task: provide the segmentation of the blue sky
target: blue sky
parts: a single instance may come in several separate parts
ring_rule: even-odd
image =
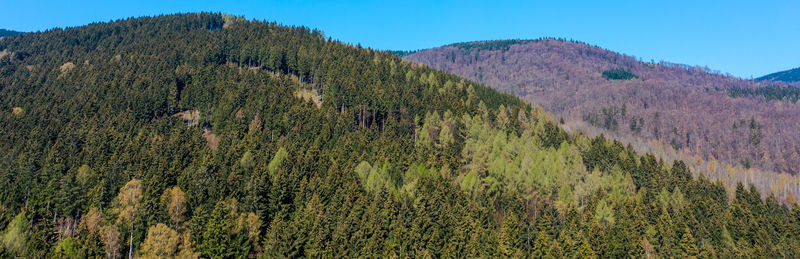
[[[0,16],[0,28],[28,31],[42,30],[54,27],[77,26],[95,22],[135,16],[165,14],[180,12],[215,11],[245,16],[246,18],[273,21],[289,25],[302,25],[323,30],[329,37],[378,49],[409,50],[434,47],[456,42],[494,39],[556,37],[573,39],[649,60],[661,60],[692,65],[701,65],[740,77],[748,78],[800,66],[800,1],[708,1],[704,0],[646,1],[410,1],[261,1],[253,2],[231,1],[9,1],[3,4],[4,10]]]

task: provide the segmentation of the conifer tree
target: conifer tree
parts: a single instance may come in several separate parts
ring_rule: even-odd
[[[531,254],[533,258],[544,258],[548,253],[550,249],[551,243],[552,243],[548,235],[543,231],[540,230],[534,243],[533,250]]]
[[[519,229],[517,217],[514,213],[509,213],[506,216],[498,235],[497,239],[498,243],[497,248],[497,256],[507,258],[512,257],[519,257],[521,253],[519,243]]]
[[[686,227],[682,236],[680,244],[680,248],[681,252],[680,256],[686,258],[696,258],[698,254],[697,246],[689,228]]]

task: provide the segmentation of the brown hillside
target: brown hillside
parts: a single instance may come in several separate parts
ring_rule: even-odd
[[[725,90],[730,87],[747,88],[762,88],[762,84],[721,74],[708,69],[664,62],[656,63],[639,61],[635,58],[585,44],[552,39],[529,41],[492,41],[455,44],[438,48],[423,50],[404,56],[407,60],[421,63],[489,85],[496,89],[522,97],[564,119],[567,128],[611,135],[635,144],[639,150],[659,149],[674,156],[697,157],[698,162],[718,160],[734,167],[716,166],[711,170],[721,175],[739,173],[735,178],[745,182],[756,183],[762,189],[792,189],[797,187],[780,180],[768,178],[752,171],[784,172],[796,175],[800,170],[800,117],[800,105],[761,98],[731,98]],[[627,70],[638,78],[628,80],[608,80],[602,73],[615,69]]]

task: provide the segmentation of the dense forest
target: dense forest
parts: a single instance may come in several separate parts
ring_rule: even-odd
[[[603,70],[602,76],[609,80],[630,80],[638,78],[636,75],[627,70],[623,69],[612,69],[604,71]]]
[[[800,136],[796,132],[800,131],[800,104],[796,103],[797,89],[780,82],[760,82],[740,79],[713,71],[705,67],[642,60],[580,42],[549,38],[533,40],[488,41],[454,44],[432,49],[421,50],[405,55],[405,59],[438,68],[490,86],[502,92],[514,94],[552,113],[569,132],[582,132],[591,136],[604,135],[634,146],[638,152],[650,152],[666,160],[682,160],[696,173],[702,173],[711,179],[722,181],[729,190],[735,189],[737,181],[752,184],[765,195],[773,192],[781,202],[792,199],[800,193]]]
[[[767,87],[751,88],[728,88],[727,90],[728,94],[732,97],[757,97],[759,96],[764,98],[767,100],[776,100],[783,101],[791,103],[796,103],[800,98],[800,88],[796,87],[785,87],[765,86]]]
[[[692,171],[683,161],[668,161],[613,140],[568,132],[542,109],[463,78],[406,61],[389,52],[367,49],[327,39],[320,31],[210,13],[135,18],[1,38],[0,44],[0,143],[0,257],[51,258],[143,257],[217,258],[344,257],[583,257],[587,258],[630,257],[800,257],[800,208],[792,201],[788,207],[771,195],[763,199],[754,186],[740,183],[731,190]]]

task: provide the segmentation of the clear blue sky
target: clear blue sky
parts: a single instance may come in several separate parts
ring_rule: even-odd
[[[7,0],[3,5],[0,28],[28,31],[42,30],[54,27],[79,26],[87,23],[135,16],[204,11],[216,11],[244,16],[250,19],[264,19],[290,25],[302,25],[323,30],[327,35],[339,40],[377,49],[408,50],[434,47],[456,42],[493,39],[553,37],[574,39],[648,60],[662,60],[693,65],[704,65],[716,70],[747,78],[800,66],[800,1],[741,0],[721,1],[692,0],[658,1],[494,1],[292,1],[260,1],[256,2],[216,1],[18,1]]]

